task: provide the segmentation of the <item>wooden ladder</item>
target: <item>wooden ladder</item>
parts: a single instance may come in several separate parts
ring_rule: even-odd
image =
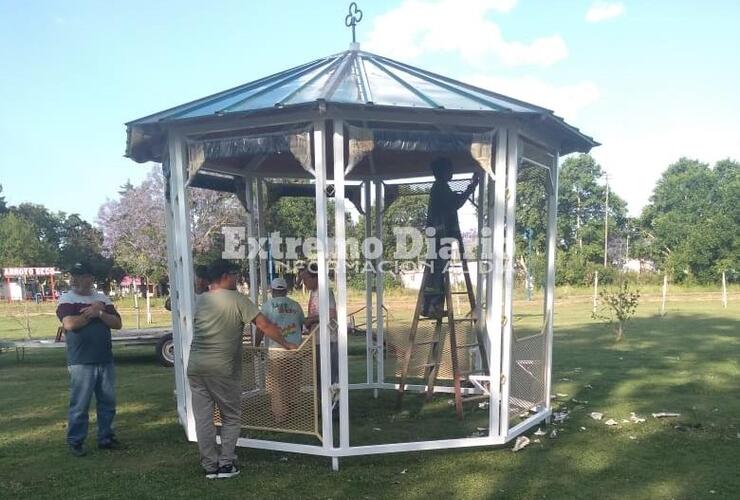
[[[431,274],[430,262],[425,266],[409,335],[409,340],[402,365],[401,378],[397,395],[397,406],[401,408],[409,372],[420,368],[424,368],[424,379],[426,383],[426,400],[430,402],[434,393],[434,387],[440,367],[446,336],[449,336],[451,362],[453,374],[456,413],[459,418],[463,418],[462,397],[462,384],[474,370],[464,372],[460,370],[458,351],[462,349],[478,348],[482,362],[482,372],[488,373],[487,359],[484,340],[476,322],[476,302],[467,262],[464,257],[462,239],[458,238],[457,242],[460,256],[460,264],[455,264],[452,259],[447,262],[447,268],[443,273],[443,313],[438,317],[421,317],[425,289]],[[459,345],[457,339],[456,323],[470,321],[477,337],[475,342]],[[455,318],[452,295],[466,295],[470,306],[468,317]],[[416,341],[420,321],[435,321],[434,335],[432,340]],[[465,283],[465,291],[452,290],[449,270],[462,267]],[[421,365],[409,366],[416,348],[430,346],[427,362]]]

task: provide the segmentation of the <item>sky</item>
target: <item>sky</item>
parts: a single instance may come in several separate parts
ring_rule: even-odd
[[[740,40],[736,24],[740,16],[740,3],[732,0],[695,1],[681,0],[626,1],[549,0],[367,0],[358,2],[364,16],[356,31],[361,48],[549,108],[603,144],[591,152],[609,174],[611,188],[627,201],[631,215],[639,215],[662,171],[683,155],[712,164],[726,157],[740,160],[740,58],[737,54]],[[0,183],[8,203],[39,202],[53,210],[79,214],[93,223],[100,205],[117,194],[120,184],[142,181],[150,167],[124,158],[125,122],[346,49],[352,37],[344,23],[348,2],[336,0],[251,2],[213,0],[206,4],[189,0],[108,2],[73,0],[28,2],[0,0]]]

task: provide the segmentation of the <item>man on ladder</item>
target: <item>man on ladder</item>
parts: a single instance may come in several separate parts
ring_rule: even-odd
[[[432,162],[431,168],[436,179],[431,189],[427,221],[427,226],[435,229],[434,239],[435,243],[434,256],[426,265],[409,336],[409,344],[402,365],[402,373],[398,391],[397,405],[401,406],[406,383],[409,373],[417,368],[423,367],[426,384],[427,399],[431,399],[440,364],[446,336],[449,340],[455,395],[456,412],[462,419],[462,410],[461,385],[463,377],[458,360],[458,349],[476,347],[480,350],[483,359],[485,359],[481,338],[472,344],[458,344],[455,323],[461,321],[474,321],[475,299],[464,251],[457,213],[474,191],[479,181],[478,173],[474,174],[470,184],[463,193],[454,193],[448,183],[452,177],[452,162],[447,158],[438,158]],[[456,319],[453,310],[450,271],[453,241],[457,242],[466,288],[466,292],[453,292],[468,295],[471,317],[462,320]],[[422,316],[436,322],[434,339],[427,341],[417,341],[418,326]],[[423,346],[430,348],[427,362],[417,367],[410,366],[414,350]]]
[[[450,242],[454,239],[458,241],[460,254],[463,255],[462,239],[457,211],[462,207],[475,190],[479,181],[479,176],[476,172],[466,190],[461,193],[453,192],[448,183],[452,178],[452,162],[447,158],[441,157],[434,160],[430,166],[435,179],[430,192],[430,198],[426,225],[436,230],[434,236],[436,257],[433,261],[431,273],[424,288],[424,302],[422,310],[422,315],[433,318],[442,317],[445,292],[444,285],[444,274],[448,269],[450,258],[452,251]]]

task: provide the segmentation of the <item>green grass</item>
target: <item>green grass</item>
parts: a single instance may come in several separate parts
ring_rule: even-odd
[[[208,482],[200,475],[195,444],[186,442],[174,412],[173,371],[156,365],[150,348],[116,348],[119,411],[116,423],[120,437],[129,447],[116,453],[94,450],[82,460],[68,456],[64,444],[68,385],[63,350],[28,351],[25,361],[17,362],[14,354],[0,354],[0,497],[5,498],[271,498],[281,496],[304,498],[739,498],[740,488],[737,465],[740,454],[740,370],[740,308],[734,296],[727,310],[716,300],[673,300],[664,319],[657,315],[658,303],[649,296],[638,310],[638,316],[628,327],[624,343],[614,345],[609,329],[591,320],[588,301],[567,300],[556,305],[553,392],[569,394],[555,406],[567,405],[572,412],[554,441],[545,437],[516,454],[510,448],[437,451],[342,459],[340,473],[330,472],[329,459],[240,449],[242,476],[228,481]],[[392,394],[384,394],[377,401],[360,392],[352,394],[352,444],[465,433],[483,417],[478,410],[468,408],[466,421],[460,425],[443,395],[426,407],[411,395],[403,411],[394,411]],[[590,411],[599,411],[620,422],[614,429],[589,418]],[[680,418],[657,420],[649,414],[660,411],[681,412]],[[621,423],[632,411],[648,418],[644,424]],[[362,359],[354,356],[352,370],[361,370]],[[4,330],[5,323],[0,323],[0,338],[14,338]],[[569,399],[588,400],[588,405],[575,405]],[[532,306],[516,303],[515,310],[525,311]]]

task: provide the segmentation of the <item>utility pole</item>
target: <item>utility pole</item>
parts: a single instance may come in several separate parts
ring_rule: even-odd
[[[630,236],[628,233],[626,240],[625,262],[629,261],[629,250]]]
[[[608,173],[605,172],[606,185],[606,189],[604,213],[605,218],[604,225],[604,265],[606,268],[608,261],[608,206],[609,194]]]

